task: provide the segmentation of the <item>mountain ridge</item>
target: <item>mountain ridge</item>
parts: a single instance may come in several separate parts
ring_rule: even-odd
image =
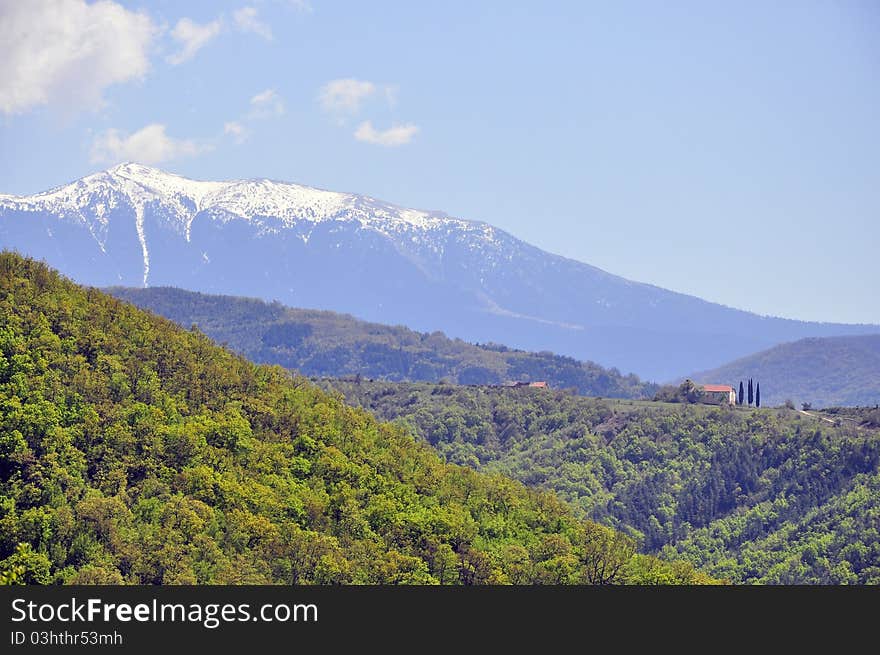
[[[584,362],[546,352],[537,353],[512,349],[500,344],[476,344],[450,339],[440,332],[418,333],[405,328],[361,321],[351,316],[327,311],[293,308],[252,298],[212,295],[166,287],[153,287],[146,289],[112,287],[105,290],[109,294],[169,319],[186,328],[194,326],[216,341],[258,363],[277,364],[311,377],[362,377],[398,381],[448,381],[453,383],[493,385],[509,381],[546,381],[554,388],[575,388],[580,394],[610,397],[652,397],[659,387],[613,369],[605,369],[592,362]]]
[[[698,382],[724,381],[733,385],[743,379],[753,378],[761,382],[762,403],[768,405],[780,405],[789,399],[798,406],[802,403],[808,403],[817,407],[871,405],[880,404],[880,335],[851,335],[835,337],[810,337],[791,342],[787,342],[736,360],[715,369],[695,373],[690,377]]]
[[[418,331],[440,330],[471,342],[503,341],[513,347],[536,351],[547,350],[632,371],[646,378],[664,380],[695,370],[704,370],[777,343],[803,337],[880,331],[880,326],[812,323],[760,316],[614,275],[592,265],[545,252],[490,224],[397,206],[365,195],[348,194],[258,179],[223,182],[197,181],[136,164],[124,164],[40,194],[0,197],[0,245],[44,260],[83,283],[98,286],[176,286],[204,292],[277,299],[288,305],[349,313],[369,321],[404,324]]]

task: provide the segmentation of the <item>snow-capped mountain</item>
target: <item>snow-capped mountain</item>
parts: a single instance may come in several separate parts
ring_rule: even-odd
[[[197,181],[130,162],[33,196],[0,195],[0,246],[41,258],[79,282],[99,286],[175,286],[209,292],[256,296],[296,306],[342,310],[372,321],[404,324],[420,330],[440,330],[470,340],[557,351],[662,380],[687,371],[710,367],[783,341],[803,337],[880,331],[878,327],[806,323],[761,317],[615,276],[594,267],[539,250],[490,225],[392,205],[369,197],[262,179],[217,182]]]
[[[106,254],[114,216],[124,221],[118,228],[127,229],[132,219],[142,253],[142,286],[156,283],[150,275],[150,247],[146,224],[151,221],[160,233],[166,231],[175,234],[187,243],[193,243],[193,223],[198,216],[201,225],[223,226],[229,223],[247,227],[256,238],[294,237],[307,244],[317,226],[334,222],[342,227],[368,231],[391,239],[404,251],[418,255],[422,265],[438,264],[443,254],[442,242],[433,237],[453,232],[464,233],[488,247],[502,234],[486,224],[454,219],[444,215],[399,207],[364,196],[335,192],[264,179],[215,182],[196,181],[138,164],[126,163],[47,192],[23,197],[0,195],[0,211],[37,215],[48,214],[69,226],[80,226],[86,229],[101,252]],[[121,272],[116,275],[119,283],[134,283]],[[201,253],[204,263],[210,263],[210,254],[204,249]],[[47,225],[46,237],[53,238],[51,225]]]

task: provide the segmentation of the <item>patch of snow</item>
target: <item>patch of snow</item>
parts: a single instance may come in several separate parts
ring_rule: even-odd
[[[143,286],[145,289],[148,285],[148,279],[150,267],[150,263],[146,237],[144,229],[144,206],[138,203],[135,207],[136,219],[135,224],[142,251],[143,261]]]
[[[210,198],[211,206],[246,219],[253,219],[258,217],[279,219],[286,228],[301,220],[317,223],[334,218],[350,206],[353,197],[347,194],[325,191],[295,184],[287,184],[266,180],[252,180],[228,184],[224,189]]]
[[[436,220],[436,216],[433,220],[429,213],[421,211],[409,209],[398,209],[398,215],[400,219],[416,227],[426,228],[432,226]]]

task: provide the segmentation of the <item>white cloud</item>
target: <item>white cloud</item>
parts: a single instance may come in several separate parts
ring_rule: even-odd
[[[300,11],[304,13],[312,13],[313,9],[312,5],[306,0],[288,0],[289,4],[295,9]]]
[[[250,101],[251,110],[247,117],[254,119],[262,119],[284,115],[285,109],[284,104],[282,100],[275,90],[270,88],[252,97]]]
[[[177,23],[171,33],[172,38],[177,42],[181,50],[166,59],[173,65],[178,65],[190,59],[202,48],[213,39],[221,33],[223,21],[219,18],[203,25],[198,24],[188,18],[182,18]]]
[[[98,109],[103,103],[103,90],[111,85],[142,77],[149,69],[148,52],[157,30],[150,17],[143,13],[129,10],[111,0],[87,5],[83,0],[0,0],[0,100],[0,111],[6,114],[20,114],[40,105],[62,104],[65,110]]]
[[[224,124],[224,134],[231,136],[235,143],[240,144],[245,142],[249,136],[249,132],[246,127],[239,122],[235,121],[229,121]]]
[[[231,137],[236,144],[242,144],[250,137],[252,124],[256,121],[280,117],[285,113],[285,107],[282,99],[275,90],[270,88],[255,95],[249,100],[250,110],[238,119],[229,121],[224,124],[224,135]]]
[[[355,138],[359,141],[389,147],[399,146],[409,143],[419,130],[418,126],[411,124],[406,124],[394,125],[390,128],[385,130],[376,130],[370,121],[364,121],[359,125],[354,134]]]
[[[398,89],[397,85],[386,85],[378,87],[373,82],[351,78],[331,80],[321,88],[318,95],[318,100],[325,111],[335,116],[338,122],[344,126],[347,118],[355,116],[359,113],[365,100],[380,90],[389,109],[394,109],[397,103]],[[396,124],[385,130],[377,130],[369,119],[360,123],[354,131],[354,137],[359,141],[389,147],[404,145],[410,142],[419,131],[419,127],[412,123]]]
[[[261,21],[258,17],[258,11],[255,7],[249,6],[245,6],[233,12],[233,19],[236,26],[240,31],[254,33],[268,40],[272,40],[273,36],[269,25]]]
[[[360,109],[362,102],[376,91],[376,85],[368,81],[347,78],[333,80],[324,85],[319,91],[318,98],[324,110],[340,117],[357,114]]]
[[[153,123],[131,134],[126,134],[115,129],[109,129],[97,136],[92,145],[89,158],[95,163],[116,163],[124,161],[133,161],[145,164],[155,164],[170,160],[195,156],[211,148],[190,139],[176,139],[167,135],[165,125]]]

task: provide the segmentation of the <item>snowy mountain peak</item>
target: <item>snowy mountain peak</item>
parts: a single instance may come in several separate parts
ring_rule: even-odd
[[[236,180],[219,182],[195,180],[135,162],[126,162],[66,185],[30,196],[0,195],[0,207],[13,208],[22,211],[48,211],[93,225],[104,223],[108,210],[123,204],[141,212],[146,205],[161,206],[168,219],[188,229],[195,216],[203,211],[226,220],[237,218],[260,223],[271,222],[273,227],[290,227],[301,221],[312,223],[334,220],[356,221],[365,227],[381,231],[407,229],[427,229],[451,222],[461,225],[471,224],[437,213],[403,208],[365,196],[324,190],[308,186],[265,179]]]
[[[224,182],[210,182],[198,181],[139,164],[130,162],[121,164],[108,170],[103,174],[122,182],[124,188],[128,182],[141,188],[140,193],[149,196],[149,200],[167,201],[179,203],[185,199],[191,202],[182,205],[189,205],[197,211],[202,207],[206,198],[223,190],[230,183]]]
[[[444,250],[442,234],[428,235],[439,228],[441,233],[466,231],[480,243],[489,244],[495,240],[495,230],[488,225],[455,219],[442,214],[398,207],[367,196],[329,191],[297,184],[264,179],[221,181],[199,181],[134,162],[126,162],[63,186],[29,196],[0,196],[0,211],[20,212],[35,218],[48,214],[65,223],[86,228],[102,252],[106,252],[113,233],[121,234],[133,223],[142,255],[142,284],[147,286],[151,270],[150,244],[159,233],[170,231],[188,243],[192,240],[193,224],[221,226],[231,223],[246,224],[255,236],[284,233],[308,243],[318,223],[372,232],[394,242],[398,250],[414,258],[428,257],[436,265]]]
[[[153,176],[183,177],[176,174],[166,172],[159,169],[135,162],[130,161],[121,163],[108,169],[106,173],[111,174]]]

